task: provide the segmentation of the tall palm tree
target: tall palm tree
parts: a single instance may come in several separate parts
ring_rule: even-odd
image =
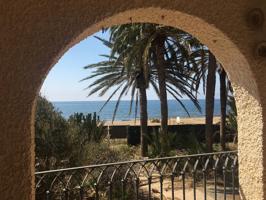
[[[203,83],[203,92],[206,93],[206,126],[205,133],[207,150],[212,151],[213,124],[214,102],[216,72],[218,71],[219,78],[220,84],[220,106],[221,104],[220,111],[221,114],[220,119],[221,123],[220,124],[220,141],[222,150],[225,150],[225,136],[226,116],[228,93],[229,92],[233,93],[230,86],[231,84],[223,67],[220,63],[218,63],[214,55],[210,52],[208,48],[204,46],[197,46],[195,47],[193,39],[189,41],[194,50],[192,53],[193,67],[197,69],[191,70],[194,74],[196,91],[198,90],[200,83]],[[196,45],[198,44],[196,41]]]
[[[186,50],[184,43],[185,37],[187,33],[177,29],[156,24],[146,24],[127,24],[110,28],[111,35],[110,39],[114,44],[111,55],[119,54],[121,59],[126,57],[129,61],[137,54],[141,51],[141,55],[139,58],[144,66],[144,71],[146,72],[151,70],[155,70],[156,78],[158,82],[158,89],[156,88],[161,104],[161,128],[163,133],[167,133],[168,117],[167,93],[169,93],[185,108],[181,101],[179,99],[181,93],[189,97],[199,109],[199,106],[197,100],[191,91],[191,84],[192,80],[190,76],[184,72],[185,62],[183,57]],[[149,73],[145,73],[146,81]],[[150,82],[154,86],[155,82]]]
[[[213,142],[213,123],[214,109],[215,95],[216,75],[218,63],[215,57],[212,53],[207,47],[203,47],[198,50],[196,50],[195,56],[198,62],[197,63],[196,67],[198,67],[198,71],[197,71],[195,76],[198,81],[196,81],[197,85],[197,89],[198,89],[200,84],[203,83],[203,91],[205,94],[205,127],[205,132],[206,148],[208,152],[212,152],[213,150],[213,146],[212,148]]]
[[[213,148],[212,149],[213,139],[213,120],[214,108],[215,92],[216,74],[217,64],[215,56],[210,52],[209,53],[209,61],[208,68],[206,94],[206,107],[205,105],[206,111],[205,109],[206,115],[206,121],[205,126],[206,126],[205,130],[206,144],[207,150],[208,152],[212,152]]]
[[[166,82],[166,72],[164,55],[165,53],[165,45],[166,35],[162,34],[163,35],[158,34],[155,39],[153,44],[155,49],[155,64],[158,74],[158,79],[160,96],[161,116],[161,128],[163,133],[167,133],[168,119],[168,105],[167,101]]]
[[[110,41],[99,38],[104,44],[110,48],[110,55],[104,55],[108,60],[87,66],[86,68],[94,68],[96,69],[91,76],[84,79],[85,80],[98,77],[98,80],[88,86],[91,90],[90,95],[100,91],[99,95],[103,95],[112,87],[119,87],[110,96],[104,105],[105,106],[108,102],[119,90],[125,82],[127,83],[121,91],[116,106],[113,117],[114,118],[122,96],[132,87],[131,98],[131,106],[135,94],[136,98],[136,106],[138,103],[138,98],[140,101],[141,140],[142,151],[142,155],[145,155],[146,149],[145,135],[147,135],[147,121],[148,117],[147,110],[147,104],[146,89],[151,85],[159,97],[161,96],[161,85],[164,85],[167,92],[177,100],[187,113],[189,115],[188,111],[180,99],[184,95],[190,98],[198,109],[200,109],[196,96],[191,91],[191,85],[193,81],[183,68],[184,63],[180,48],[177,46],[182,46],[182,51],[186,50],[178,41],[185,33],[179,30],[167,27],[162,27],[158,25],[148,24],[128,24],[110,28]],[[165,38],[165,41],[162,58],[164,64],[159,63],[161,67],[158,67],[155,48],[154,39],[158,32],[161,33],[166,32],[171,33],[167,40]],[[164,77],[162,84],[158,83],[159,77],[161,77],[158,68],[162,69]],[[164,99],[164,103],[167,107],[167,97],[165,94]],[[161,110],[167,113],[169,111],[165,108]],[[163,115],[166,120],[167,116]],[[176,37],[170,37],[172,35]]]
[[[129,68],[125,67],[126,65],[125,60],[118,61],[118,58],[115,56],[106,55],[102,55],[106,60],[93,64],[83,67],[86,69],[94,69],[91,75],[83,79],[83,81],[88,79],[97,78],[97,79],[87,87],[91,89],[88,96],[97,93],[101,96],[105,94],[109,90],[112,88],[115,88],[100,110],[101,111],[112,98],[116,94],[120,93],[117,100],[114,111],[112,121],[114,121],[122,96],[127,94],[131,89],[131,98],[130,103],[129,114],[131,113],[134,99],[136,103],[135,108],[135,117],[137,113],[138,103],[139,100],[140,110],[141,139],[141,156],[147,156],[147,146],[146,137],[148,129],[147,124],[148,117],[147,108],[147,97],[146,92],[147,86],[141,66],[137,65],[136,59]],[[111,48],[113,44],[109,42],[100,38],[97,39],[101,40],[107,47]]]
[[[192,70],[190,71],[193,73],[194,81],[194,87],[197,92],[200,88],[199,86],[203,83],[203,92],[206,96],[205,103],[205,116],[206,114],[205,123],[205,131],[206,147],[208,152],[212,152],[213,136],[213,121],[214,109],[215,93],[216,75],[217,67],[218,63],[215,57],[209,49],[194,38],[190,37],[187,41],[189,43],[191,50],[190,58]]]
[[[208,152],[212,152],[213,134],[213,120],[214,106],[215,88],[216,76],[215,78],[217,65],[216,59],[214,56],[206,46],[202,44],[195,38],[188,34],[186,40],[191,50],[188,61],[190,64],[189,66],[193,69],[189,69],[194,80],[193,88],[197,93],[202,83],[203,85],[203,92],[206,96],[205,105],[205,116],[206,114],[205,123],[205,131],[206,147]]]
[[[221,66],[219,70],[220,84],[220,109],[221,117],[220,124],[220,142],[222,150],[225,150],[225,138],[226,114],[227,95],[226,86],[226,73],[225,71]]]
[[[139,90],[140,112],[140,117],[141,141],[141,155],[143,156],[147,156],[148,148],[147,144],[148,126],[148,121],[147,102],[147,95],[146,93],[147,85],[142,71],[137,77],[137,85]]]
[[[233,89],[230,81],[225,70],[221,64],[219,64],[219,69],[218,71],[220,79],[220,98],[221,110],[220,137],[220,141],[222,149],[223,150],[225,150],[226,146],[225,136],[226,132],[226,118],[228,117],[227,114],[227,107],[228,105],[229,109],[230,112],[235,114],[236,109],[234,105],[234,102]]]

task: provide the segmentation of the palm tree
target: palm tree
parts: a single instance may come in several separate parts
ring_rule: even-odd
[[[212,152],[213,123],[214,103],[215,94],[216,72],[218,68],[218,70],[220,85],[220,106],[221,104],[220,111],[221,114],[220,119],[221,122],[220,127],[220,141],[222,150],[225,150],[225,137],[226,115],[226,108],[229,88],[228,90],[227,86],[230,86],[230,82],[224,69],[221,64],[217,62],[216,58],[214,56],[207,47],[201,48],[194,48],[195,50],[193,53],[194,65],[192,66],[198,69],[192,71],[195,73],[194,76],[197,81],[195,80],[197,91],[202,80],[203,84],[203,92],[206,93],[206,126],[205,131],[206,143],[207,151]]]
[[[206,94],[206,107],[205,105],[206,111],[205,109],[206,115],[206,121],[205,126],[206,126],[205,130],[206,144],[207,150],[208,152],[212,152],[213,136],[213,120],[214,108],[215,92],[216,74],[217,64],[215,56],[210,52],[209,53],[209,61],[208,68]]]
[[[140,112],[140,117],[141,141],[141,155],[143,156],[147,156],[148,148],[147,144],[148,126],[148,121],[147,102],[147,93],[146,95],[147,84],[145,83],[145,79],[142,71],[137,77],[137,85],[139,90]]]
[[[191,63],[192,70],[190,70],[194,79],[194,88],[197,93],[202,83],[203,85],[203,92],[206,96],[205,105],[205,113],[206,117],[205,122],[205,130],[206,148],[208,152],[212,152],[213,136],[213,123],[214,107],[215,95],[216,73],[218,63],[215,57],[210,50],[196,39],[188,35],[187,41],[189,44],[191,49],[191,53],[189,59]]]
[[[191,50],[190,54],[187,58],[187,62],[189,63],[189,70],[194,81],[193,84],[194,91],[198,92],[200,84],[203,84],[203,92],[206,96],[205,105],[205,113],[206,117],[205,122],[205,131],[206,147],[208,152],[212,152],[213,136],[213,121],[215,90],[216,76],[217,62],[215,57],[206,46],[202,44],[195,38],[188,34],[186,37],[186,41],[188,45]]]
[[[106,92],[112,88],[115,88],[100,110],[101,111],[105,106],[113,97],[116,94],[120,92],[116,103],[112,121],[114,121],[122,96],[127,94],[129,91],[131,94],[131,98],[130,103],[129,114],[131,113],[134,99],[136,103],[135,108],[135,117],[137,113],[138,103],[139,100],[140,104],[140,113],[141,135],[141,155],[146,157],[147,151],[147,146],[146,137],[148,129],[147,124],[148,117],[147,110],[147,100],[146,91],[147,85],[144,78],[142,69],[135,65],[129,68],[125,68],[125,64],[122,62],[117,63],[117,57],[111,57],[108,55],[103,55],[107,60],[86,66],[85,65],[85,69],[95,69],[90,76],[83,79],[84,80],[92,79],[93,77],[98,79],[86,87],[91,89],[88,96],[97,93],[102,97]],[[106,45],[107,41],[104,41]],[[111,43],[108,44],[111,45]]]
[[[155,49],[155,64],[158,74],[158,80],[160,96],[161,116],[161,127],[162,131],[164,134],[167,133],[168,119],[168,105],[167,101],[166,82],[166,74],[165,61],[164,56],[165,52],[164,52],[166,36],[163,33],[162,35],[158,34],[155,39],[153,44]]]
[[[224,70],[221,65],[219,70],[220,84],[220,109],[221,117],[220,124],[220,141],[222,150],[225,150],[225,138],[226,120],[226,114],[227,96],[227,78],[225,70]]]
[[[108,60],[87,66],[86,68],[94,68],[96,69],[91,76],[84,79],[85,80],[98,77],[98,79],[87,87],[91,89],[89,96],[100,91],[99,95],[103,95],[112,87],[118,87],[111,95],[103,106],[105,106],[112,97],[122,88],[122,84],[127,83],[121,91],[114,112],[113,121],[122,96],[131,88],[131,102],[130,111],[135,94],[136,97],[136,109],[138,104],[138,98],[140,102],[141,140],[142,154],[144,156],[147,149],[145,140],[147,133],[147,119],[148,121],[146,89],[151,85],[160,98],[162,92],[160,88],[163,84],[168,93],[176,99],[189,115],[188,111],[180,99],[183,95],[188,96],[193,102],[196,107],[200,109],[198,102],[196,98],[191,91],[192,80],[188,74],[184,73],[183,58],[180,52],[186,50],[178,41],[185,33],[179,30],[167,27],[162,27],[158,25],[148,24],[128,24],[110,28],[110,41],[99,38],[103,43],[111,49],[110,55],[104,55]],[[160,58],[165,62],[161,67],[157,64],[155,42],[154,38],[159,33],[167,32],[176,37],[168,37],[164,44],[163,55],[166,58]],[[163,69],[164,80],[161,85],[158,80],[161,76],[157,69]],[[167,109],[167,96],[165,95],[163,98]],[[167,114],[162,114],[166,120],[167,127]],[[169,112],[164,106],[163,112]],[[177,47],[182,46],[182,48]]]
[[[160,100],[161,106],[161,128],[163,133],[167,133],[168,115],[167,92],[173,96],[182,106],[185,110],[185,107],[179,99],[183,94],[187,96],[191,99],[198,109],[200,109],[196,98],[191,91],[191,82],[193,81],[189,75],[184,72],[185,62],[183,58],[187,51],[186,46],[184,43],[185,37],[187,33],[177,29],[156,24],[129,24],[117,26],[111,28],[111,35],[110,39],[114,44],[111,55],[119,54],[120,59],[127,57],[128,62],[134,58],[137,53],[141,52],[139,59],[142,63],[145,73],[146,81],[150,71],[155,70],[154,72],[156,80],[152,80],[151,84],[154,86]],[[156,87],[155,85],[157,81],[158,85]]]

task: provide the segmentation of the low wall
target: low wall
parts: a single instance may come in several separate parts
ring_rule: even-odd
[[[118,139],[127,138],[128,126],[108,126],[108,128],[107,129],[111,140],[112,139]]]
[[[140,126],[136,125],[130,126],[119,126],[113,125],[115,126],[110,126],[108,127],[110,139],[119,139],[126,138],[128,139],[128,143],[132,145],[136,145],[140,144]],[[189,133],[194,135],[200,143],[205,141],[205,125],[203,124],[181,124],[179,125],[169,125],[168,128],[169,132],[175,133],[179,135],[185,135]],[[219,142],[219,124],[214,124],[214,142]],[[149,135],[153,133],[154,132],[158,132],[160,126],[149,126],[148,129],[148,133]]]

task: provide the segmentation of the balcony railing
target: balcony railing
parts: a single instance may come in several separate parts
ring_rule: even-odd
[[[238,163],[236,151],[211,153],[183,156],[179,156],[140,160],[86,166],[48,171],[36,172],[36,199],[55,200],[63,199],[65,200],[106,199],[110,200],[115,199],[119,200],[134,199],[166,199],[179,200],[222,199],[239,199],[238,192]]]

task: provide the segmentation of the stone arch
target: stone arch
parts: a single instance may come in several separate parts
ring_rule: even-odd
[[[12,12],[5,12],[1,21],[7,31],[2,33],[1,45],[5,46],[6,50],[0,50],[0,55],[3,59],[1,66],[1,77],[0,81],[2,97],[0,107],[2,112],[0,116],[2,133],[0,137],[3,144],[1,148],[4,153],[1,157],[1,163],[6,163],[0,168],[1,182],[0,191],[4,199],[17,199],[18,195],[22,199],[34,199],[34,135],[33,122],[35,98],[48,72],[61,56],[72,46],[91,34],[104,27],[118,24],[136,22],[152,22],[172,26],[185,30],[198,38],[211,49],[218,59],[225,67],[233,83],[236,95],[239,118],[239,143],[240,177],[242,196],[247,199],[264,199],[264,170],[265,154],[263,144],[265,99],[262,73],[266,71],[261,67],[265,65],[265,59],[254,57],[252,50],[254,45],[263,38],[263,30],[257,34],[251,33],[246,25],[245,17],[247,10],[257,6],[256,2],[251,3],[247,0],[240,1],[234,0],[229,3],[210,0],[203,1],[195,0],[189,3],[185,0],[181,0],[177,2],[167,1],[135,1],[125,3],[121,0],[112,1],[112,8],[107,1],[101,0],[88,2],[83,0],[69,1],[68,3],[48,2],[36,4],[29,0],[25,0],[22,5],[7,3]],[[19,180],[21,184],[14,184]],[[249,187],[252,181],[253,187]]]

